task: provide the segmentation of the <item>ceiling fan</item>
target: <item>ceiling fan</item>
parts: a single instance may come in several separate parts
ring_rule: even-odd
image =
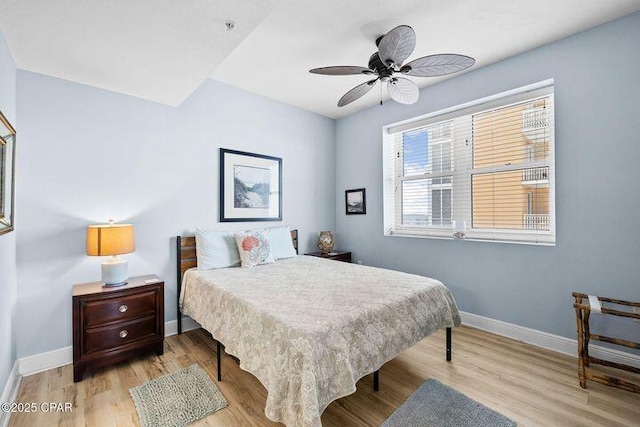
[[[379,50],[370,56],[368,68],[357,66],[333,66],[311,69],[309,73],[328,75],[375,75],[376,78],[363,83],[355,87],[342,96],[338,102],[338,107],[342,107],[360,98],[372,89],[378,80],[387,83],[387,88],[390,96],[394,101],[404,104],[412,104],[418,101],[419,95],[419,89],[414,82],[406,78],[397,76],[397,74],[415,77],[430,77],[443,76],[461,71],[474,65],[475,59],[468,56],[456,54],[440,54],[425,56],[414,60],[404,65],[402,64],[411,54],[415,48],[416,40],[415,32],[410,26],[400,25],[384,35],[377,38],[376,43]]]

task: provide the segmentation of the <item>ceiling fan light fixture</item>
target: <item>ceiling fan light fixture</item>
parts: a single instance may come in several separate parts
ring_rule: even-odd
[[[412,81],[408,79],[400,77],[394,77],[389,80],[387,88],[390,96],[396,102],[404,104],[413,104],[417,102],[419,98],[419,90],[416,84]]]

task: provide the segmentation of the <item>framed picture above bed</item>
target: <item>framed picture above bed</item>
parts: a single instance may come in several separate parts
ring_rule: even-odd
[[[272,221],[282,221],[282,159],[265,155],[220,148],[220,222]]]
[[[366,197],[365,188],[360,189],[346,190],[345,193],[345,203],[346,215],[366,214]]]

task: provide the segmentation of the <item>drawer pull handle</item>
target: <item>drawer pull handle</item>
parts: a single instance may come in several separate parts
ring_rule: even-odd
[[[119,312],[123,313],[127,311],[128,310],[128,306],[125,304],[124,304],[119,307]]]
[[[119,333],[120,338],[124,338],[123,339],[127,337],[128,336],[128,332],[127,330],[123,330],[119,332]]]

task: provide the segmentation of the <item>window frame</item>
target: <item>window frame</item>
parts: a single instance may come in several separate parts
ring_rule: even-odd
[[[465,240],[529,244],[554,246],[556,241],[555,134],[554,80],[550,79],[410,119],[388,125],[383,127],[383,168],[384,236],[437,238],[451,239],[455,228],[454,221],[465,220]],[[402,148],[398,146],[398,133],[419,129],[442,122],[466,119],[470,127],[474,115],[531,101],[548,96],[550,100],[549,125],[549,151],[547,160],[529,161],[515,164],[473,168],[473,144],[467,144],[469,152],[460,156],[460,143],[452,130],[451,142],[452,170],[435,173],[424,174],[420,177],[413,175],[407,180],[432,179],[442,177],[451,177],[453,182],[448,184],[452,190],[452,212],[451,225],[423,226],[402,224],[402,191],[398,189],[405,181]],[[472,180],[474,175],[482,173],[491,173],[539,168],[548,167],[549,209],[549,230],[473,228]],[[463,188],[469,195],[468,213],[462,213],[455,206],[456,188]],[[464,163],[459,165],[458,161],[467,161],[466,169]]]

